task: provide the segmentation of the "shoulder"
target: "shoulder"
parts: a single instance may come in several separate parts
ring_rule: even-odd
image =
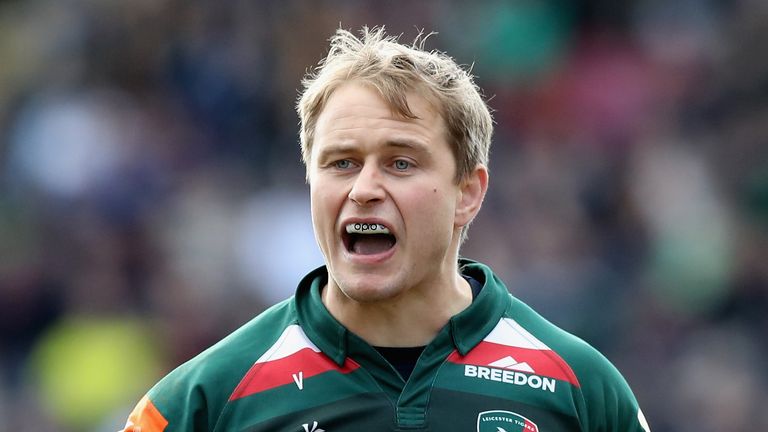
[[[217,343],[169,373],[149,391],[147,396],[157,410],[168,420],[174,419],[180,427],[172,430],[196,430],[202,426],[206,430],[213,430],[217,420],[238,385],[253,365],[280,337],[283,331],[297,320],[293,300],[289,299],[268,309]]]
[[[582,339],[552,323],[521,301],[514,297],[508,315],[512,319],[526,332],[563,358],[576,375],[579,381],[588,381],[592,377],[597,375],[601,376],[612,377],[616,374],[615,368],[604,355]]]
[[[564,368],[566,375],[571,376],[575,386],[574,401],[583,430],[602,430],[643,431],[637,418],[641,416],[636,399],[625,379],[619,371],[602,353],[580,338],[553,324],[518,299],[513,298],[508,315],[520,327],[520,331],[526,333],[559,360],[560,367]]]

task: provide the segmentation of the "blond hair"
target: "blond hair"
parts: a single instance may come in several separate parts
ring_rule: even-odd
[[[480,164],[487,166],[493,125],[491,114],[470,73],[458,65],[452,58],[441,52],[424,50],[424,42],[427,36],[419,35],[411,46],[407,46],[398,42],[398,38],[385,35],[383,27],[371,29],[363,27],[360,39],[348,31],[339,28],[330,40],[329,52],[314,71],[308,73],[302,82],[304,88],[297,105],[297,109],[300,119],[300,136],[302,156],[305,166],[309,167],[312,146],[317,120],[331,94],[343,84],[353,81],[369,85],[377,91],[395,112],[406,118],[415,118],[407,103],[406,94],[411,91],[419,91],[440,113],[447,127],[448,140],[456,161],[456,183],[466,177]]]

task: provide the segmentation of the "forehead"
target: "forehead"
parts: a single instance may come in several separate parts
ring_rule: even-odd
[[[346,83],[337,88],[328,99],[318,118],[315,131],[316,139],[320,140],[330,134],[335,135],[364,131],[372,132],[383,131],[424,134],[432,138],[437,135],[444,136],[445,126],[442,117],[427,99],[413,91],[406,93],[406,99],[408,107],[415,118],[409,118],[397,112],[396,108],[389,104],[376,89],[368,85],[357,83]]]

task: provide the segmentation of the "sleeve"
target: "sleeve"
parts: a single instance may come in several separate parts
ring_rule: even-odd
[[[619,371],[601,354],[595,352],[592,362],[591,370],[579,377],[582,383],[583,409],[587,414],[581,418],[582,429],[587,432],[650,432],[650,428],[629,385]]]
[[[125,427],[121,432],[202,432],[213,430],[214,426],[211,422],[215,422],[224,404],[218,392],[202,383],[197,373],[198,369],[183,367],[165,377],[151,389],[139,402],[129,415]]]
[[[120,432],[164,432],[169,422],[155,406],[148,396],[144,396],[139,402],[129,416],[125,426]]]

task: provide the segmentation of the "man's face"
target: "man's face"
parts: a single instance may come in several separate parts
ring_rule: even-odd
[[[370,302],[392,299],[415,286],[425,289],[445,281],[446,273],[452,278],[458,244],[459,228],[469,221],[456,212],[463,192],[455,182],[455,159],[446,140],[446,127],[442,118],[423,98],[412,92],[408,97],[409,106],[417,119],[408,119],[397,116],[373,89],[357,83],[348,83],[337,89],[329,99],[317,122],[309,167],[312,215],[315,234],[329,270],[329,284],[338,286],[347,297],[360,302]]]

